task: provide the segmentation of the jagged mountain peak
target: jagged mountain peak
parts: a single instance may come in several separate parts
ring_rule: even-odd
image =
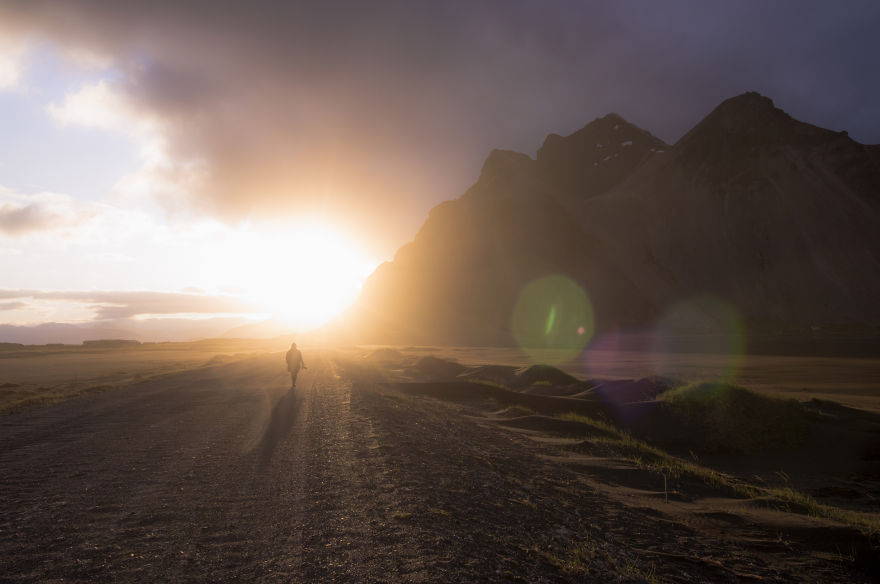
[[[771,99],[756,92],[747,92],[724,101],[675,144],[676,150],[684,156],[700,162],[720,163],[727,159],[739,160],[744,156],[754,155],[788,146],[800,148],[808,147],[831,140],[843,138],[849,140],[845,132],[841,133],[817,127],[797,120],[775,105]]]
[[[542,174],[559,190],[582,197],[601,194],[631,175],[634,170],[655,154],[664,152],[669,146],[664,142],[615,113],[610,113],[594,120],[573,134],[563,137],[557,134],[549,134],[537,154],[537,162]]]
[[[582,196],[601,194],[627,177],[646,160],[655,154],[664,152],[671,146],[614,112],[595,119],[579,130],[565,137],[555,134],[549,134],[533,159],[521,152],[499,149],[492,150],[483,165],[477,183],[466,193],[466,197],[479,196],[494,199],[520,195],[540,195],[544,190],[535,191],[535,181],[542,181],[554,185],[557,192],[572,193]]]
[[[724,101],[719,105],[688,134],[710,132],[716,134],[724,134],[742,136],[752,136],[764,140],[777,136],[781,133],[789,133],[793,126],[800,124],[785,112],[777,107],[771,99],[754,92],[747,92]]]
[[[669,146],[645,130],[629,122],[618,114],[612,112],[602,117],[595,119],[576,132],[564,137],[554,133],[549,134],[537,154],[538,160],[558,156],[560,150],[576,150],[583,153],[601,154],[603,149],[611,147],[629,145],[636,140],[648,142],[656,149],[664,149]]]
[[[757,92],[753,91],[748,91],[738,95],[727,99],[723,101],[715,108],[714,112],[743,112],[747,111],[782,112],[775,105],[772,99]]]
[[[487,197],[494,199],[519,194],[530,185],[530,179],[535,161],[525,154],[511,150],[493,149],[483,164],[479,178],[473,186],[465,193],[464,198],[479,197]]]
[[[498,149],[493,149],[482,166],[481,176],[495,176],[499,174],[505,174],[515,170],[534,161],[527,155],[516,151]]]

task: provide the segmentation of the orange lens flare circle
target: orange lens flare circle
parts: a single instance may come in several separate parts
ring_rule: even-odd
[[[595,322],[592,304],[587,294],[577,283],[562,275],[553,275],[530,281],[520,293],[511,318],[511,331],[519,346],[533,362],[555,365],[570,361],[578,356],[593,336],[595,329]]]

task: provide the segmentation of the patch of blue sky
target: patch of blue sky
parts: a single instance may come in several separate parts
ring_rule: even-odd
[[[63,103],[66,94],[72,93],[84,86],[101,80],[114,81],[120,76],[114,69],[88,69],[75,66],[61,57],[51,45],[40,45],[31,50],[27,56],[25,73],[19,88],[0,92],[0,184],[17,192],[26,193],[45,191],[64,193],[82,200],[101,199],[121,177],[139,168],[138,148],[131,138],[123,133],[74,125],[60,125],[48,115],[47,105]]]

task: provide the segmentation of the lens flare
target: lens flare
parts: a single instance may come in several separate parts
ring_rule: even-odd
[[[631,353],[628,353],[619,331],[612,331],[595,337],[583,353],[582,360],[584,368],[592,378],[615,378],[633,376]]]
[[[649,377],[653,372],[649,358],[651,354],[650,338],[640,331],[622,331],[618,330],[597,335],[583,353],[581,362],[590,379],[597,383],[593,390],[593,394],[604,403],[619,419],[634,422],[647,413],[648,409],[642,409],[633,406],[633,402],[643,401],[650,397],[657,381]]]
[[[550,308],[550,313],[547,319],[547,323],[545,327],[545,336],[549,335],[553,332],[553,328],[555,323],[556,310],[556,306],[552,305]],[[580,329],[581,327],[577,327]]]
[[[655,328],[652,350],[652,358],[656,374],[684,379],[731,383],[735,381],[740,369],[745,350],[745,327],[736,309],[728,303],[716,297],[708,295],[699,295],[671,307],[658,322]]]
[[[511,328],[519,346],[535,363],[560,364],[577,357],[592,337],[595,328],[593,308],[588,296],[580,286],[565,276],[553,275],[535,280],[526,285],[520,293],[512,315]]]

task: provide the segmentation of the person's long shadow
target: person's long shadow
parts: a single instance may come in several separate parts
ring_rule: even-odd
[[[292,429],[302,402],[302,394],[297,389],[289,389],[278,401],[273,407],[267,427],[258,446],[259,454],[259,467],[263,468],[268,465],[279,443],[285,439]]]

